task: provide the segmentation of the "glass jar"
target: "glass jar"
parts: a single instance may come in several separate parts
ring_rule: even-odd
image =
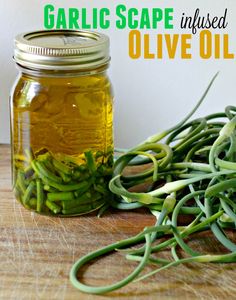
[[[113,93],[111,83],[106,73],[110,61],[109,50],[109,40],[106,35],[85,31],[55,30],[53,31],[40,31],[23,34],[16,37],[14,59],[20,72],[11,94],[11,127],[13,187],[16,197],[25,208],[44,214],[67,216],[77,215],[87,213],[97,209],[106,204],[110,196],[108,184],[112,174],[113,156]]]

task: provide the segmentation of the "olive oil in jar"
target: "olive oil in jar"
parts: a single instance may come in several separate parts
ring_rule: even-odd
[[[111,196],[109,192],[108,185],[112,173],[113,155],[113,143],[112,114],[113,94],[111,84],[106,72],[109,59],[107,49],[108,37],[96,33],[76,31],[53,31],[51,32],[39,32],[19,36],[16,40],[16,46],[15,59],[20,68],[21,72],[11,98],[13,182],[17,199],[27,208],[41,213],[66,216],[87,213],[100,207],[106,203]],[[32,51],[27,42],[34,43],[34,36],[38,47],[56,40],[57,47],[55,51],[44,50],[40,56],[35,49],[36,54],[27,56],[26,53]],[[86,50],[88,45],[94,49]],[[50,56],[44,52],[55,53]],[[67,45],[66,50],[61,40]],[[64,54],[62,63],[60,56]],[[91,34],[95,41],[91,41]],[[96,48],[97,54],[93,54]],[[23,52],[22,43],[25,47]],[[75,55],[71,55],[74,50]]]

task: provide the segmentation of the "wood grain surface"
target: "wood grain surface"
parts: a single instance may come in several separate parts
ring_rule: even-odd
[[[191,264],[183,265],[164,271],[149,279],[138,283],[133,283],[117,291],[110,293],[105,296],[98,296],[83,294],[70,285],[68,275],[71,267],[75,260],[88,252],[116,241],[136,234],[145,226],[153,225],[155,220],[147,211],[143,210],[128,212],[113,211],[98,219],[95,214],[74,218],[61,218],[41,216],[26,210],[15,200],[11,191],[10,168],[10,151],[9,146],[0,146],[0,299],[63,299],[96,299],[152,299],[156,300],[175,299],[236,299],[236,277],[235,264]],[[137,263],[133,262],[127,263],[121,254],[117,253],[105,258],[83,269],[83,281],[90,284],[107,284],[119,280],[132,271]],[[191,246],[200,251],[207,251],[216,252],[220,250],[217,241],[209,234],[200,234],[190,241]],[[233,231],[230,235],[232,239],[236,240]],[[163,257],[168,257],[169,253],[163,253]],[[145,271],[149,271],[153,268],[149,267]]]

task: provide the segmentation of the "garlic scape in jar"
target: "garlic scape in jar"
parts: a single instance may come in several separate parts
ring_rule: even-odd
[[[104,204],[104,200],[108,200],[110,194],[107,188],[107,182],[112,174],[112,152],[106,155],[100,151],[97,152],[89,150],[75,158],[75,157],[67,155],[59,154],[54,155],[45,149],[30,155],[14,155],[14,165],[17,166],[15,188],[17,197],[25,207],[35,210],[40,213],[49,213],[67,215],[72,215],[81,214],[96,209]]]
[[[109,40],[107,36],[93,32],[75,31],[64,30],[66,31],[41,31],[19,35],[15,41],[15,60],[19,69],[20,73],[11,96],[11,123],[12,145],[13,182],[16,197],[25,207],[40,213],[66,216],[83,214],[94,210],[106,204],[110,196],[108,184],[112,174],[113,160],[113,113],[112,109],[113,101],[113,93],[111,84],[106,72],[110,60],[109,53]]]

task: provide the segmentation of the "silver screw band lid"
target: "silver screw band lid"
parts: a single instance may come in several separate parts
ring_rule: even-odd
[[[32,69],[49,70],[82,70],[98,68],[109,63],[110,59],[109,50],[109,39],[106,35],[92,31],[72,30],[43,30],[41,31],[37,31],[20,34],[15,38],[15,44],[14,59],[18,65]]]

